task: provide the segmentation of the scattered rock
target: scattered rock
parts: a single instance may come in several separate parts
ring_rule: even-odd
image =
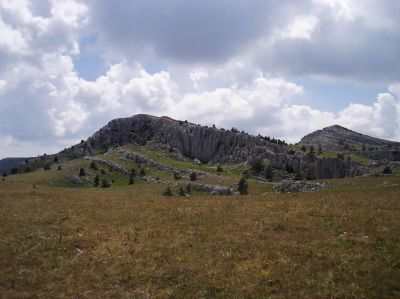
[[[321,190],[326,190],[330,188],[329,184],[316,182],[317,183],[312,183],[304,181],[283,180],[283,181],[273,187],[273,191],[276,192],[286,193],[299,192],[311,192]]]
[[[238,192],[235,190],[227,186],[223,186],[207,184],[191,184],[193,189],[198,191],[205,192],[206,192],[212,195],[230,195],[235,194]]]

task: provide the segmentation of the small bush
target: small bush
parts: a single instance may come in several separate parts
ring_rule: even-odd
[[[179,172],[174,171],[174,180],[178,180],[182,178],[181,177],[179,173]]]
[[[58,163],[59,159],[57,155],[54,157],[54,162],[57,163]]]
[[[245,195],[248,194],[248,185],[247,180],[243,177],[242,177],[239,182],[238,185],[238,191],[239,191],[241,195]]]
[[[217,171],[218,172],[223,172],[223,169],[220,164],[218,164]]]
[[[192,187],[190,183],[188,183],[186,187],[186,192],[187,194],[191,194],[192,190]]]
[[[46,171],[51,169],[51,168],[50,164],[46,164],[44,167],[45,172]]]
[[[94,180],[94,186],[97,187],[99,186],[100,180],[98,175],[97,174]]]
[[[101,168],[100,173],[104,175],[106,173],[104,169],[102,169]]]
[[[173,196],[172,192],[169,186],[167,188],[163,193],[164,196]]]
[[[144,168],[145,167],[141,168],[140,172],[140,176],[142,176],[142,177],[146,175],[146,172]]]
[[[62,170],[62,166],[60,164],[57,168],[58,171]]]
[[[103,188],[107,188],[111,187],[111,185],[110,181],[106,180],[108,179],[103,179],[102,182],[101,187]]]
[[[81,177],[86,176],[86,172],[84,168],[80,168],[79,175]]]
[[[185,196],[186,195],[184,190],[182,186],[181,186],[179,190],[179,195],[181,196]]]
[[[131,174],[129,177],[129,185],[133,185],[134,183],[134,176]]]
[[[337,153],[337,158],[343,160],[344,160],[344,154],[341,153]]]
[[[268,165],[265,170],[265,171],[264,175],[267,180],[272,180],[273,178],[273,171],[271,165]]]
[[[96,161],[92,161],[90,165],[90,168],[97,171],[98,169],[98,167],[96,163],[94,162]]]
[[[391,174],[392,173],[392,169],[388,166],[386,166],[383,170],[383,174]]]
[[[190,180],[192,181],[196,181],[197,179],[197,174],[193,171],[190,175]]]

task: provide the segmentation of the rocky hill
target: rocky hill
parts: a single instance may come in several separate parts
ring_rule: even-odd
[[[81,158],[92,159],[102,155],[101,159],[116,155],[121,159],[127,159],[146,164],[151,167],[164,171],[159,160],[164,157],[183,162],[191,161],[196,163],[215,167],[222,164],[249,170],[250,176],[263,178],[270,177],[271,167],[274,174],[274,180],[297,177],[312,178],[338,178],[361,175],[365,173],[365,167],[349,158],[342,158],[322,156],[315,153],[306,153],[289,146],[283,141],[259,135],[255,136],[233,128],[228,130],[194,124],[187,121],[174,120],[168,117],[159,117],[142,114],[113,120],[106,125],[86,140],[54,155],[44,155],[31,160],[20,167],[19,172],[29,172],[39,169],[49,169],[53,163],[58,164]],[[118,164],[111,166],[103,161],[106,166],[117,170],[124,176],[129,172]],[[140,147],[143,153],[139,153],[132,149],[122,148],[130,145]],[[147,156],[147,150],[157,154],[156,158]],[[155,178],[147,178],[150,183]],[[185,168],[178,171],[185,173]]]
[[[365,135],[348,129],[338,125],[334,125],[311,133],[302,138],[298,145],[307,147],[314,146],[315,148],[322,147],[323,150],[348,152],[349,151],[387,151],[400,150],[400,143],[381,139]]]
[[[284,143],[261,136],[254,136],[234,129],[230,130],[218,129],[214,127],[201,126],[185,121],[174,120],[168,117],[158,117],[142,114],[131,117],[113,120],[87,140],[87,146],[85,150],[87,154],[93,154],[99,149],[108,150],[109,147],[117,147],[121,145],[130,143],[143,145],[148,144],[155,146],[167,146],[179,155],[196,159],[203,163],[239,163],[257,160],[262,161],[267,161],[275,168],[297,173],[307,173],[316,178],[337,178],[363,174],[365,170],[353,161],[334,158],[311,156],[301,152],[295,152],[287,147]]]

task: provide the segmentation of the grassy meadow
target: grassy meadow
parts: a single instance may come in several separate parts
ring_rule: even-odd
[[[354,178],[329,181],[334,186],[329,191],[295,194],[276,194],[268,192],[251,192],[260,187],[250,183],[250,195],[224,197],[200,195],[188,197],[162,197],[163,185],[138,184],[103,189],[90,187],[72,188],[58,184],[38,184],[33,188],[33,179],[57,182],[57,170],[6,177],[5,181],[0,181],[0,298],[274,298],[400,298],[400,176]]]

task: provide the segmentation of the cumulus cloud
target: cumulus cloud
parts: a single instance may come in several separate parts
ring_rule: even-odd
[[[164,115],[227,128],[234,126],[256,134],[260,133],[296,142],[306,133],[337,123],[362,132],[389,139],[400,138],[399,77],[400,30],[399,3],[392,1],[303,0],[297,1],[227,1],[169,1],[153,0],[119,1],[5,0],[0,2],[0,125],[0,155],[27,155],[55,151],[90,135],[111,119],[142,113]],[[297,101],[307,92],[297,81],[305,77],[355,82],[365,84],[378,81],[389,87],[388,91],[382,90],[373,104],[353,103],[335,113],[303,105]],[[93,33],[97,40],[91,47],[95,47],[107,64],[106,71],[94,80],[86,80],[79,75],[75,61],[81,54],[81,40]],[[146,67],[150,60],[153,70]]]
[[[352,103],[346,108],[339,113],[338,122],[357,131],[387,139],[395,139],[400,137],[400,101],[397,100],[394,95],[387,93],[382,93],[377,96],[376,102],[369,106],[365,105]]]

